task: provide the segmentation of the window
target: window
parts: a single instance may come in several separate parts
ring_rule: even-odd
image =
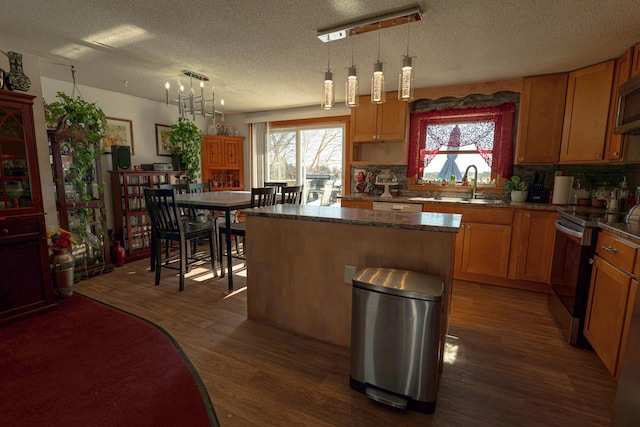
[[[300,183],[305,184],[306,203],[331,206],[336,205],[342,190],[343,160],[345,137],[345,125],[340,123],[292,126],[290,121],[286,126],[273,124],[267,139],[265,163],[264,181],[285,181],[291,184]]]
[[[513,127],[515,103],[507,103],[498,106],[490,107],[454,108],[437,111],[417,112],[411,114],[411,133],[410,140],[408,176],[417,176],[433,181],[438,179],[449,180],[453,174],[460,181],[466,168],[473,163],[478,169],[478,183],[487,183],[498,177],[511,177],[513,165]]]

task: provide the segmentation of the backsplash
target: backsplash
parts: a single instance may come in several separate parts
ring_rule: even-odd
[[[573,176],[574,180],[579,180],[583,189],[590,190],[599,187],[605,187],[609,188],[616,187],[627,177],[629,189],[635,189],[640,183],[640,178],[638,175],[640,168],[638,164],[620,164],[616,165],[540,165],[514,166],[514,174],[524,178],[530,185],[534,180],[535,173],[538,173],[541,180],[544,176],[544,184],[545,190],[552,190],[554,183],[554,177],[557,171],[561,171],[566,176]]]
[[[401,165],[363,165],[359,164],[351,166],[350,176],[352,193],[355,194],[381,195],[384,190],[383,186],[376,185],[376,177],[380,175],[382,176],[388,173],[391,177],[395,176],[396,181],[398,184],[396,188],[391,188],[392,192],[396,190],[402,193],[407,187],[407,166]]]

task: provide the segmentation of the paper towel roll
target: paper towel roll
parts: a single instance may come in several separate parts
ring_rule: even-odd
[[[570,199],[570,195],[574,177],[570,176],[556,176],[555,178],[553,191],[552,204],[557,205],[567,205]]]

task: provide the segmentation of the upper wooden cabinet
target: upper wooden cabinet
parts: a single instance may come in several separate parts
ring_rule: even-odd
[[[560,158],[560,163],[591,162],[598,162],[603,160],[604,147],[607,128],[607,123],[615,64],[615,60],[612,60],[569,73]]]
[[[635,77],[636,75],[640,75],[640,43],[638,43],[632,49],[632,60],[630,77]]]
[[[563,122],[568,73],[557,74],[524,78],[523,87],[520,105],[520,116],[518,128],[518,136],[516,148],[515,164],[558,163],[562,136]]]
[[[615,161],[623,159],[624,143],[626,139],[626,135],[618,135],[614,133],[616,125],[616,121],[619,93],[619,86],[630,79],[631,71],[633,48],[629,48],[622,56],[615,60],[615,67],[609,109],[604,154],[605,160]]]
[[[387,96],[387,101],[382,104],[371,104],[369,96],[362,96],[358,107],[352,109],[351,116],[351,149],[349,155],[351,163],[369,164],[373,163],[386,164],[407,164],[407,133],[409,120],[408,103],[397,100],[396,92],[389,92]]]
[[[203,182],[211,182],[214,190],[242,190],[244,185],[243,168],[243,145],[244,137],[206,135],[202,143],[202,176]]]
[[[352,113],[351,117],[353,130],[352,141],[357,142],[386,141],[401,141],[405,139],[408,119],[408,103],[397,100],[396,92],[388,92],[386,103],[378,104],[371,103],[369,95],[360,97],[360,105],[352,109]]]

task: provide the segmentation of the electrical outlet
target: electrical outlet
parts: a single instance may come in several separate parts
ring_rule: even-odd
[[[351,285],[352,283],[353,277],[355,276],[356,272],[356,268],[355,266],[345,265],[344,278],[344,283],[347,284]]]

